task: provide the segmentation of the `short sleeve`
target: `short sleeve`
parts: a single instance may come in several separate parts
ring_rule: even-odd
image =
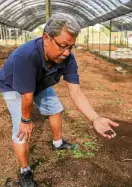
[[[76,60],[73,54],[71,53],[67,60],[68,60],[66,64],[66,67],[64,71],[63,78],[65,80],[68,82],[76,84],[79,84],[79,81],[78,68],[76,61]]]
[[[37,71],[34,65],[32,60],[28,59],[25,58],[27,57],[16,55],[14,56],[13,57],[13,80],[12,85],[13,89],[19,92],[19,93],[34,92],[35,92],[36,84],[36,77]]]

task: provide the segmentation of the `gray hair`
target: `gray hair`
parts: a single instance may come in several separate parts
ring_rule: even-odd
[[[73,16],[67,14],[61,13],[57,13],[59,14],[54,14],[49,20],[46,24],[44,30],[44,32],[48,33],[51,37],[54,37],[60,35],[61,31],[64,29],[69,32],[72,36],[76,36],[78,35],[80,31],[80,27],[78,22],[77,22]]]

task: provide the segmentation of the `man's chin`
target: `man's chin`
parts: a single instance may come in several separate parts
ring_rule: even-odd
[[[66,59],[57,58],[57,60],[56,58],[54,62],[57,63],[61,63]]]

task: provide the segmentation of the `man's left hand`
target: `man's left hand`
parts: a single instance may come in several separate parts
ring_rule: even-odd
[[[93,122],[94,129],[101,135],[104,137],[108,138],[109,139],[114,138],[116,135],[115,131],[110,127],[118,127],[119,125],[119,124],[114,122],[109,119],[102,117],[97,117]]]

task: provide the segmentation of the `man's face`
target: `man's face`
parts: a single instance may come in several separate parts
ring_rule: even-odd
[[[71,50],[75,43],[76,39],[76,37],[71,35],[70,33],[64,30],[62,30],[59,36],[54,37],[54,38],[50,36],[46,33],[45,32],[43,36],[44,44],[45,56],[47,60],[51,60],[55,62],[55,63],[59,63],[63,62],[66,58],[67,57],[70,55]]]

